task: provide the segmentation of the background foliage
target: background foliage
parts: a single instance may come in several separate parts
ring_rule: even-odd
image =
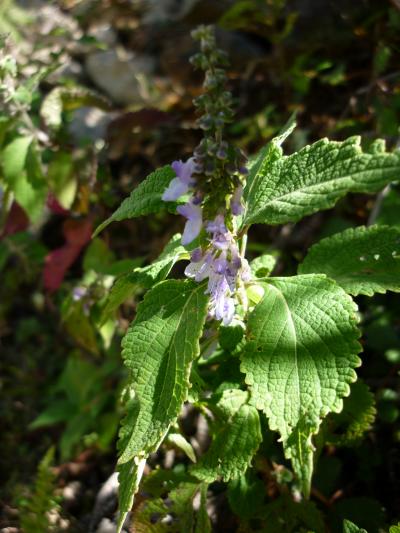
[[[28,532],[57,531],[101,531],[101,521],[114,519],[115,498],[99,517],[93,507],[101,485],[114,470],[116,433],[121,413],[119,399],[126,375],[120,358],[120,340],[133,316],[143,285],[171,269],[175,255],[184,253],[175,242],[153,267],[146,267],[181,228],[179,221],[164,213],[111,226],[93,240],[92,232],[152,170],[191,153],[199,139],[191,99],[198,94],[201,81],[187,62],[194,49],[189,33],[199,23],[216,22],[220,44],[230,55],[229,79],[239,113],[228,134],[250,155],[255,152],[280,129],[294,110],[300,125],[286,143],[290,153],[323,136],[338,140],[361,133],[367,150],[376,137],[385,138],[390,149],[399,145],[400,103],[400,12],[398,2],[293,0],[193,1],[61,0],[57,2],[21,2],[5,0],[0,7],[0,151],[0,273],[0,329],[2,406],[1,503],[5,507],[0,527],[16,527]],[[343,518],[348,520],[344,531],[395,531],[400,509],[399,403],[400,329],[397,295],[380,294],[369,300],[355,279],[353,289],[360,307],[364,352],[356,392],[365,407],[350,406],[344,414],[333,415],[322,429],[328,446],[321,450],[309,504],[295,502],[288,496],[292,474],[272,432],[255,460],[256,471],[230,481],[227,493],[218,482],[211,485],[207,506],[212,522],[184,507],[187,499],[199,492],[205,507],[204,485],[194,483],[175,488],[193,450],[206,450],[208,443],[202,410],[183,412],[175,433],[150,461],[134,521],[135,531],[147,531],[152,514],[169,514],[160,487],[169,487],[173,510],[198,529],[252,531],[267,522],[269,531],[342,531]],[[271,270],[276,259],[275,275],[292,275],[312,243],[344,229],[370,222],[400,226],[398,187],[394,186],[378,198],[352,194],[327,211],[309,216],[297,224],[252,227],[250,252],[268,254],[265,262],[253,268]],[[215,363],[228,389],[238,381],[239,367],[221,356]],[[323,243],[302,264],[302,273],[312,272],[312,261],[324,259]],[[207,460],[195,466],[206,482],[212,458],[211,448]],[[107,296],[116,277],[122,275],[119,291]],[[170,468],[170,476],[163,479],[156,465]],[[339,242],[337,263],[346,243]],[[151,494],[151,506],[145,506],[145,496]],[[231,473],[220,472],[228,480]]]

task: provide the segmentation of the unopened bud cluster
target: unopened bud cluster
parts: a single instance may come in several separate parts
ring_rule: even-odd
[[[195,171],[199,175],[197,187],[204,197],[204,213],[207,218],[212,219],[217,215],[227,196],[231,195],[241,183],[241,174],[245,173],[245,158],[239,149],[233,146],[223,139],[223,131],[226,124],[232,121],[234,115],[233,108],[233,99],[231,93],[226,90],[226,73],[223,67],[228,63],[226,54],[217,48],[214,34],[212,28],[207,26],[202,26],[192,32],[192,37],[200,43],[200,51],[191,58],[192,65],[205,71],[205,77],[203,86],[205,92],[194,100],[194,104],[202,115],[198,120],[198,125],[204,132],[204,137],[194,151],[194,156],[196,164]]]

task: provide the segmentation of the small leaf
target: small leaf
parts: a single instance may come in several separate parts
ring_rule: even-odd
[[[8,185],[9,185],[12,190],[20,175],[24,172],[26,159],[28,154],[28,151],[33,139],[32,136],[25,136],[23,137],[18,137],[9,143],[4,149],[2,155],[2,165],[4,176]]]
[[[171,180],[176,174],[168,164],[152,173],[135,189],[132,192],[129,197],[125,199],[117,210],[95,230],[94,236],[98,235],[100,232],[112,222],[133,218],[157,212],[161,209],[167,207],[167,203],[162,200],[161,197]]]
[[[299,269],[299,274],[318,273],[323,273],[336,281],[347,292],[353,295],[363,294],[371,297],[375,293],[384,293],[388,290],[400,292],[400,231],[386,226],[376,226],[351,228],[327,238],[312,246]]]
[[[289,156],[281,157],[276,148],[272,153],[272,148],[264,153],[264,158],[256,166],[256,173],[251,167],[244,195],[247,206],[243,224],[263,223],[273,225],[294,222],[317,211],[333,207],[337,200],[349,192],[375,193],[392,181],[398,180],[400,168],[400,153],[363,153],[360,144],[360,137],[352,137],[343,142],[330,141],[323,139]]]
[[[369,533],[364,529],[360,528],[357,526],[352,522],[348,520],[344,520],[343,525],[343,533]]]
[[[192,462],[196,463],[196,456],[192,446],[180,433],[169,433],[167,439],[167,444],[174,446],[184,452],[187,456]]]
[[[252,260],[250,264],[251,270],[254,276],[261,278],[269,276],[275,267],[277,259],[272,255],[268,254],[264,254]]]
[[[237,390],[226,390],[217,405],[221,412],[219,428],[208,451],[203,455],[196,465],[192,466],[191,473],[198,478],[208,482],[212,482],[220,478],[225,481],[236,478],[243,474],[247,469],[262,440],[259,416],[255,407],[247,404],[248,392]]]
[[[309,495],[312,470],[313,447],[310,437],[317,432],[322,419],[331,411],[337,412],[341,410],[343,396],[349,395],[349,384],[357,378],[353,369],[361,364],[357,355],[359,350],[356,306],[345,292],[331,280],[321,275],[310,275],[284,278],[270,278],[268,283],[264,283],[265,295],[248,318],[248,342],[243,351],[241,368],[251,392],[251,402],[266,413],[271,429],[279,431],[287,457],[291,459],[305,495]]]

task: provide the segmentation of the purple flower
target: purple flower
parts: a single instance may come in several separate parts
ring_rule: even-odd
[[[227,228],[226,228],[223,215],[217,215],[214,221],[211,221],[207,223],[206,228],[207,232],[216,234],[217,233],[223,234],[227,233]]]
[[[230,202],[232,214],[236,216],[241,214],[243,212],[244,208],[243,209],[242,199],[243,189],[242,185],[239,185],[234,192],[234,193],[231,198]]]
[[[215,318],[218,320],[222,320],[225,326],[229,325],[233,319],[235,310],[235,300],[231,297],[224,296],[218,300],[215,304]]]
[[[86,287],[78,286],[74,288],[72,292],[72,297],[74,301],[78,301],[82,299],[86,294],[87,293],[87,289]]]
[[[183,216],[187,219],[181,241],[183,245],[186,245],[193,241],[199,234],[202,228],[202,211],[200,206],[195,204],[191,201],[183,206],[177,206],[177,212]]]
[[[174,201],[187,192],[194,185],[195,181],[192,177],[192,175],[195,169],[194,157],[185,162],[179,161],[175,161],[170,165],[176,174],[176,178],[172,179],[168,187],[164,192],[162,196],[162,201]]]
[[[186,267],[185,272],[186,277],[194,278],[198,282],[202,281],[210,275],[211,271],[211,264],[213,260],[212,253],[208,252],[198,261],[191,260],[193,261]]]

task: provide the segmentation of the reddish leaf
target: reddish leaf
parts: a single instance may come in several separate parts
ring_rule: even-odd
[[[87,219],[80,220],[69,219],[64,222],[63,227],[63,232],[66,240],[69,244],[78,246],[82,247],[90,240],[93,230],[92,224],[91,220]]]
[[[25,212],[19,204],[14,201],[8,214],[5,226],[1,236],[4,237],[8,235],[12,235],[18,232],[26,230],[29,225],[29,220]]]
[[[67,272],[70,267],[78,257],[82,249],[90,240],[92,232],[92,225],[91,221],[87,219],[83,220],[76,220],[70,219],[64,222],[63,231],[66,241],[63,246],[49,253],[45,260],[45,266],[43,272],[43,281],[45,289],[51,292],[56,291],[60,286]]]

